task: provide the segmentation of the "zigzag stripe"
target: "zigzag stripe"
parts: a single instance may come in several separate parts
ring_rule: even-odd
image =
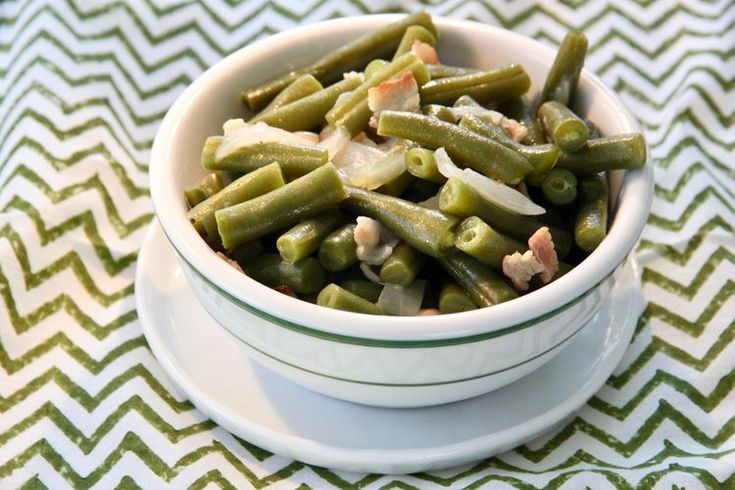
[[[654,283],[658,286],[679,296],[691,301],[700,291],[703,285],[709,280],[712,275],[717,273],[717,268],[721,263],[726,261],[735,264],[735,254],[722,247],[718,247],[711,255],[696,274],[689,285],[683,285],[649,268],[644,268],[642,276],[644,284],[648,282]],[[725,284],[725,288],[734,283],[729,279]]]
[[[652,213],[649,217],[648,224],[666,230],[674,232],[680,231],[687,225],[694,214],[708,202],[709,198],[718,203],[722,204],[727,208],[731,208],[727,200],[722,197],[711,186],[696,194],[679,217],[669,218],[663,217]],[[724,221],[730,223],[730,220],[722,217],[719,213],[715,215]]]
[[[652,250],[658,255],[670,261],[682,266],[686,265],[694,254],[700,247],[709,234],[714,230],[719,228],[728,233],[732,233],[735,231],[731,225],[723,220],[720,216],[715,216],[705,223],[688,241],[684,249],[680,251],[674,246],[645,239],[641,240],[639,246],[639,250]]]
[[[678,181],[674,184],[673,188],[664,188],[660,183],[656,183],[654,191],[657,199],[664,199],[670,203],[678,199],[682,194],[682,192],[693,179],[697,176],[701,176],[709,181],[706,174],[709,171],[703,162],[696,161],[692,163],[690,159],[686,159],[686,163],[682,161],[682,167],[684,171],[680,176]],[[726,186],[720,185],[719,189],[728,195],[722,198],[726,205],[731,201],[735,201],[735,193]],[[715,193],[715,188],[708,184],[705,188],[712,188]],[[671,183],[670,175],[667,175],[668,179],[667,185]],[[691,195],[691,191],[687,190],[684,194]],[[715,186],[720,182],[714,181]]]

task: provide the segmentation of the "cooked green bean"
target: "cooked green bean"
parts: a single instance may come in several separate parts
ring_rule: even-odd
[[[572,236],[567,232],[543,222],[535,217],[517,215],[501,208],[484,198],[475,190],[463,181],[454,177],[449,179],[442,189],[440,195],[440,209],[445,213],[462,217],[478,216],[489,225],[502,233],[525,243],[531,235],[543,226],[548,226],[554,242],[557,253],[562,258],[568,254],[571,249]]]
[[[439,261],[441,265],[466,292],[477,306],[485,307],[511,300],[518,297],[518,293],[508,284],[501,274],[461,251],[454,250]]]
[[[526,145],[541,145],[547,143],[542,129],[538,121],[536,112],[532,107],[527,98],[524,96],[504,100],[498,105],[498,110],[507,116],[520,122],[527,128],[527,135],[521,142]]]
[[[528,249],[526,245],[512,238],[505,236],[492,228],[478,217],[474,216],[466,219],[461,223],[455,238],[455,246],[462,251],[495,268],[502,271],[502,262],[504,257],[518,251],[522,253]]]
[[[562,153],[555,167],[566,169],[577,175],[594,174],[604,171],[618,169],[634,169],[644,166],[646,159],[646,145],[643,136],[638,133],[617,135],[588,140],[587,144],[577,152],[571,153]]]
[[[393,57],[393,61],[405,53],[411,51],[414,41],[420,41],[435,46],[436,44],[436,35],[424,27],[419,25],[414,25],[407,28],[399,44]]]
[[[276,240],[276,246],[282,258],[287,261],[293,263],[306,257],[317,251],[321,242],[327,235],[344,222],[345,218],[337,209],[326,211],[309,219],[300,222],[284,233]]]
[[[244,270],[247,275],[268,286],[273,287],[284,285],[289,287],[294,293],[307,294],[320,290],[326,283],[327,277],[326,272],[319,262],[314,257],[309,257],[294,263],[287,262],[279,254],[259,254],[244,264]]]
[[[243,243],[227,251],[226,254],[229,258],[236,261],[241,267],[255,257],[263,252],[264,248],[262,241],[257,239]]]
[[[375,59],[369,63],[365,68],[364,73],[365,79],[370,78],[377,72],[389,64],[388,60],[379,59]]]
[[[454,114],[451,109],[445,106],[437,104],[430,104],[422,106],[422,112],[429,116],[435,117],[446,122],[452,123],[456,122],[456,118]]]
[[[558,50],[552,66],[549,71],[540,98],[540,104],[552,99],[568,106],[572,103],[581,71],[583,67],[588,43],[586,36],[578,31],[570,31],[565,36]]]
[[[267,104],[273,97],[294,80],[304,74],[310,73],[323,83],[329,83],[337,79],[345,72],[352,70],[357,70],[366,65],[369,60],[386,56],[394,52],[407,28],[412,25],[421,25],[431,32],[437,34],[430,15],[423,10],[407,16],[399,21],[375,30],[323,56],[316,62],[306,67],[292,71],[280,77],[242,92],[241,97],[251,110],[258,110]]]
[[[380,136],[394,136],[411,140],[427,148],[434,150],[443,146],[452,159],[481,173],[505,183],[519,183],[532,168],[525,156],[493,140],[462,127],[420,114],[386,110],[382,111],[377,131]]]
[[[322,85],[312,74],[306,74],[297,78],[286,87],[265,107],[256,116],[261,116],[269,112],[296,100],[306,97],[323,89]]]
[[[353,265],[358,261],[356,253],[357,246],[354,237],[354,232],[356,225],[352,223],[343,226],[332,232],[326,236],[319,246],[318,253],[318,259],[325,269],[331,272],[344,271]]]
[[[584,146],[588,139],[590,131],[584,121],[565,105],[555,101],[547,101],[540,106],[538,110],[538,114],[541,125],[550,140],[556,143],[560,148],[566,152],[573,152],[577,151]]]
[[[379,85],[381,82],[392,79],[405,72],[411,71],[419,84],[424,83],[429,77],[425,64],[411,51],[402,55],[375,73],[369,78],[365,79],[361,85],[350,92],[350,94],[339,100],[327,113],[325,117],[328,123],[334,126],[344,126],[353,136],[367,127],[372,113],[368,105],[368,90]]]
[[[292,102],[265,114],[254,117],[249,122],[264,122],[272,126],[284,129],[289,131],[310,130],[322,124],[326,113],[333,107],[338,97],[343,93],[351,91],[358,87],[363,82],[360,75],[347,73],[343,80],[327,87],[320,91]]]
[[[223,176],[221,172],[213,172],[203,178],[199,185],[204,194],[207,198],[215,194],[223,189],[225,184],[224,183]]]
[[[408,172],[415,176],[425,180],[442,184],[446,182],[446,178],[439,171],[432,151],[421,148],[413,148],[405,151],[404,158]]]
[[[543,181],[541,188],[544,195],[549,202],[556,205],[563,205],[571,203],[576,199],[577,193],[577,180],[574,174],[565,169],[555,168],[550,171]]]
[[[353,279],[349,279],[343,281],[339,284],[342,288],[372,303],[376,303],[377,302],[382,291],[382,286],[379,284],[365,280]]]
[[[333,283],[326,286],[319,294],[317,298],[317,304],[321,306],[352,312],[379,315],[384,314],[383,310],[378,305],[363,298]]]
[[[395,197],[401,196],[410,184],[415,180],[414,176],[407,171],[405,171],[397,177],[377,188],[375,192]]]
[[[187,204],[190,209],[206,199],[207,197],[199,186],[194,186],[184,190],[184,197]]]
[[[480,103],[484,103],[519,96],[527,92],[530,87],[530,79],[526,71],[521,65],[512,64],[502,68],[452,77],[447,77],[429,81],[420,87],[420,92],[422,103],[429,104],[441,104],[448,105],[453,104],[461,95],[470,95]]]
[[[393,252],[385,261],[382,265],[379,274],[381,281],[387,283],[400,285],[405,287],[412,283],[425,263],[425,256],[406,243],[402,243],[395,248]]]
[[[438,304],[438,308],[441,314],[455,313],[477,309],[477,305],[472,300],[466,292],[466,291],[453,282],[445,282],[440,291]]]
[[[215,216],[224,247],[230,248],[239,244],[292,225],[303,219],[314,215],[334,206],[347,197],[347,193],[335,168],[330,162],[312,172],[268,193],[233,206],[216,211]]]
[[[221,243],[214,212],[220,209],[226,208],[269,192],[285,185],[284,179],[278,163],[272,163],[255,171],[245,175],[230,184],[219,192],[211,196],[190,210],[186,215],[198,231],[205,232],[218,247]]]
[[[342,206],[355,214],[367,216],[377,220],[384,226],[404,241],[418,250],[433,257],[440,257],[454,242],[454,229],[458,223],[458,219],[435,210],[428,209],[411,202],[402,199],[384,195],[350,186],[345,186],[349,195],[347,199],[343,201]]]
[[[574,234],[576,244],[584,251],[591,252],[598,246],[605,237],[607,232],[608,198],[609,191],[606,179],[599,175],[590,175],[581,179],[578,184],[579,200],[579,208],[576,216]]]
[[[461,76],[479,72],[481,70],[470,68],[453,66],[441,64],[429,64],[427,67],[432,80],[443,78]]]

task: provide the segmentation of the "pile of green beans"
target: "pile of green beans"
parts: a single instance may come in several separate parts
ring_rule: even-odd
[[[278,291],[326,307],[367,314],[387,315],[381,299],[386,284],[391,291],[427,284],[420,312],[446,314],[465,312],[511,300],[522,294],[503,273],[504,258],[517,252],[530,254],[528,240],[540,227],[548,227],[560,265],[554,281],[595,250],[607,234],[609,191],[605,171],[637,169],[646,162],[646,144],[641,134],[600,135],[583,114],[578,114],[576,91],[587,48],[587,38],[575,30],[564,38],[538,98],[529,98],[530,78],[522,65],[467,67],[437,64],[421,55],[442,42],[429,14],[421,11],[354,40],[307,66],[242,91],[241,98],[252,112],[248,124],[265,124],[283,133],[342,127],[350,137],[375,146],[390,138],[405,140],[399,147],[406,171],[373,191],[349,185],[332,160],[334,150],[317,144],[317,135],[300,135],[286,141],[254,140],[231,151],[230,134],[210,136],[203,145],[200,163],[211,173],[183,192],[191,223],[213,250],[236,262],[246,275]],[[519,215],[487,197],[478,187],[458,176],[445,177],[433,151],[443,147],[454,163],[523,192],[548,212],[537,216]],[[367,101],[377,86],[388,91],[386,82],[411,75],[417,86],[421,112],[386,109],[375,115]],[[359,215],[378,220],[386,235],[393,234],[398,241],[370,272],[355,234]],[[544,285],[537,275],[530,282],[532,291]]]

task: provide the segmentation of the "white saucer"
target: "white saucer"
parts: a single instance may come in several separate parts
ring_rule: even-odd
[[[600,310],[562,352],[541,369],[510,385],[480,397],[445,405],[424,408],[392,409],[362,406],[316,394],[289,382],[250,360],[237,340],[215,322],[196,300],[158,223],[154,221],[140,251],[136,274],[136,297],[139,317],[148,343],[165,370],[198,409],[230,432],[269,451],[311,464],[349,471],[383,473],[406,473],[449,467],[488,457],[513,448],[555,427],[572,415],[601,387],[623,357],[643,307],[638,267],[632,259],[622,270],[620,278]]]

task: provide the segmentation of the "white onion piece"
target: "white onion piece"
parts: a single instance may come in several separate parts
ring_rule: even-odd
[[[241,118],[234,119],[230,119],[226,121],[223,125],[223,133],[225,136],[242,127],[246,125],[245,121]]]
[[[354,233],[354,239],[357,246],[356,253],[358,259],[371,265],[382,265],[385,260],[392,254],[394,248],[400,240],[389,230],[383,226],[379,221],[369,217],[363,216],[358,216],[356,220],[356,225]]]
[[[377,302],[377,303],[385,312],[393,315],[406,316],[410,316],[417,315],[420,311],[426,284],[426,280],[416,280],[406,287],[390,284],[385,284]]]
[[[232,120],[224,124],[226,132],[222,142],[215,154],[215,160],[219,161],[240,149],[255,144],[269,142],[276,142],[308,145],[311,143],[309,139],[303,136],[278,128],[273,127],[261,122],[254,124],[231,122]]]
[[[477,191],[488,200],[507,211],[522,215],[538,215],[547,212],[544,208],[536,204],[522,193],[508,186],[468,168],[460,169],[453,163],[443,148],[439,148],[434,154],[439,172],[447,178],[457,177]]]
[[[371,167],[378,161],[385,157],[385,153],[378,149],[361,143],[351,141],[331,160],[342,177],[344,182],[350,185],[360,187],[364,187],[365,178]]]
[[[505,116],[500,112],[477,106],[462,106],[458,107],[448,108],[457,120],[461,119],[464,115],[473,114],[485,118],[496,125],[500,125]]]
[[[361,262],[359,266],[360,269],[368,280],[374,283],[382,285],[383,283],[380,278],[378,274],[373,270],[373,266],[365,262]]]
[[[329,159],[332,160],[341,152],[350,141],[350,133],[342,126],[336,127],[329,125],[324,128],[320,133],[318,146],[326,148],[328,152]]]
[[[319,135],[313,132],[307,131],[297,131],[292,134],[300,137],[304,139],[305,143],[307,140],[309,145],[318,145],[320,140]]]
[[[375,162],[372,166],[368,167],[362,177],[362,182],[356,185],[368,190],[373,190],[391,181],[401,175],[406,169],[405,159],[402,153],[395,153],[386,156]]]

